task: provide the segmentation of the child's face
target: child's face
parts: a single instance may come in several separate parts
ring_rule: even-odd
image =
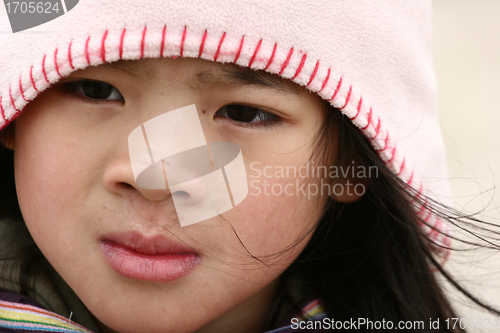
[[[35,241],[45,256],[101,323],[119,332],[190,332],[203,328],[210,331],[242,331],[244,326],[257,331],[272,299],[278,277],[304,248],[325,204],[326,196],[305,196],[297,187],[293,174],[275,176],[279,166],[296,168],[305,165],[313,153],[315,138],[323,119],[323,104],[318,97],[301,89],[271,81],[256,83],[245,69],[193,59],[155,59],[92,67],[72,74],[30,103],[15,125],[15,162],[17,191],[24,219]],[[145,190],[135,184],[130,162],[127,140],[131,131],[153,117],[192,104],[196,105],[207,141],[235,142],[242,150],[249,184],[255,180],[245,200],[234,208],[211,219],[185,227],[180,227],[170,192],[163,190]],[[133,249],[144,252],[144,244],[127,244],[127,240],[135,237],[177,247],[179,262],[174,255],[158,268],[146,266],[158,262],[153,254],[140,254]],[[235,104],[251,106],[242,115],[222,107]],[[112,244],[115,257],[105,256],[105,244]],[[277,194],[287,183],[293,183],[286,193]],[[298,178],[301,185],[316,180]],[[81,80],[101,81],[113,86],[98,84]],[[163,272],[169,281],[157,281]],[[255,187],[262,189],[259,196]]]

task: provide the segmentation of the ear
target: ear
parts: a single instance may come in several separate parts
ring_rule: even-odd
[[[0,132],[0,143],[10,150],[14,150],[15,142],[15,126],[14,122],[12,123],[11,123],[5,128]]]
[[[355,178],[348,177],[346,178],[341,178],[338,182],[332,183],[332,189],[331,187],[330,197],[334,200],[338,202],[345,203],[351,203],[356,201],[360,199],[364,196],[367,191],[370,184],[369,177],[365,177]]]

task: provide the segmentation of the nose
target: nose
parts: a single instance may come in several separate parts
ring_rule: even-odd
[[[146,199],[150,201],[159,201],[168,197],[171,193],[163,180],[164,187],[150,188],[141,187],[135,182],[130,160],[127,153],[109,163],[106,168],[103,179],[104,186],[111,192],[122,195],[127,195],[131,191],[135,191],[141,194]]]
[[[137,192],[148,201],[161,201],[166,199],[170,196],[178,203],[185,205],[195,205],[201,202],[205,195],[206,184],[203,178],[192,172],[186,172],[179,163],[172,163],[172,160],[166,162],[160,161],[148,167],[135,180],[130,159],[127,155],[116,159],[107,166],[104,174],[103,181],[106,188],[110,191],[119,194],[124,195],[132,190]],[[170,187],[168,178],[171,181],[172,187]],[[185,179],[190,181],[181,181],[180,178]],[[170,175],[167,177],[167,169]]]
[[[110,165],[105,175],[105,183],[108,188],[115,191],[122,191],[126,188],[132,188],[151,202],[168,198],[172,199],[181,226],[185,226],[203,221],[218,215],[232,208],[233,204],[230,194],[227,176],[222,167],[227,163],[212,158],[195,105],[191,105],[182,108],[167,112],[151,119],[136,127],[128,136],[128,160],[121,159]]]

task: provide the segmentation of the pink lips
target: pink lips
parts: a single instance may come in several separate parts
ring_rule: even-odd
[[[113,269],[120,274],[128,278],[150,281],[173,281],[181,278],[185,276],[194,268],[198,261],[198,257],[192,249],[179,243],[175,243],[162,236],[147,237],[137,233],[127,233],[125,234],[106,235],[101,241],[101,248],[107,260]]]

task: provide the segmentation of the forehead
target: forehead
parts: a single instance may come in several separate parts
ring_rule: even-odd
[[[143,78],[157,78],[165,67],[171,65],[175,72],[181,71],[193,84],[202,86],[215,85],[222,85],[230,87],[248,86],[252,86],[263,89],[270,89],[279,93],[290,94],[299,96],[306,92],[305,89],[290,81],[266,72],[232,64],[221,64],[199,59],[145,59],[137,61],[123,60],[115,62],[104,64],[98,67],[106,70],[123,72],[130,75]]]

